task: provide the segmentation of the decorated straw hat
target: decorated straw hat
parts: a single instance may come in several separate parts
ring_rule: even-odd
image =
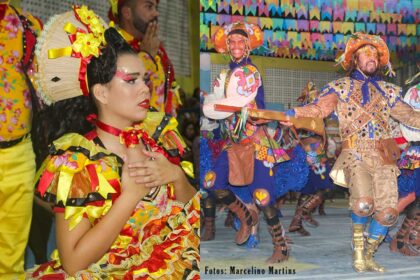
[[[218,104],[239,107],[245,107],[251,103],[256,97],[258,89],[261,85],[262,81],[259,73],[255,67],[251,65],[245,65],[247,66],[238,67],[230,72],[222,72],[215,83],[214,89],[214,93],[207,96],[204,101],[203,112],[206,117],[213,119],[223,119],[230,116],[234,113],[215,110],[214,105]]]
[[[46,24],[38,40],[35,53],[38,65],[38,70],[35,76],[35,86],[41,97],[46,104],[50,104],[62,100],[83,95],[88,95],[89,93],[86,75],[87,65],[93,56],[98,57],[100,53],[100,48],[104,46],[105,42],[104,36],[105,26],[105,22],[92,11],[85,6],[73,6],[73,10],[53,17]]]
[[[366,45],[371,45],[377,49],[379,56],[379,65],[382,67],[387,67],[390,72],[392,72],[392,68],[390,62],[390,57],[389,50],[385,42],[381,37],[376,35],[371,35],[358,32],[352,34],[347,42],[346,46],[345,51],[336,61],[341,64],[344,69],[347,70],[351,64],[351,60],[353,59],[353,54],[360,48]]]
[[[108,12],[108,16],[110,20],[117,24],[119,24],[119,20],[118,13],[120,12],[121,8],[125,2],[127,0],[109,0],[110,7]],[[156,3],[159,4],[159,0],[156,0]]]
[[[252,24],[241,22],[236,22],[231,24],[222,26],[218,29],[214,35],[213,40],[216,51],[220,53],[228,53],[228,49],[227,42],[228,36],[232,34],[240,34],[248,38],[250,50],[257,48],[263,44],[264,35],[259,26]]]

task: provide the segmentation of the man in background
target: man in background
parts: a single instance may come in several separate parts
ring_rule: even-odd
[[[33,106],[36,102],[36,96],[30,84],[30,79],[34,74],[33,51],[36,40],[36,33],[40,31],[41,25],[31,14],[24,13],[10,5],[8,1],[0,1],[0,128],[0,241],[0,279],[24,279],[24,253],[28,240],[28,236],[31,223],[33,195],[33,181],[35,173],[35,158],[30,135]]]
[[[176,116],[176,110],[181,104],[179,96],[179,87],[175,80],[174,68],[158,36],[158,29],[159,31],[158,20],[159,15],[158,8],[159,0],[109,0],[111,6],[108,14],[110,19],[119,26],[118,30],[136,52],[145,51],[151,56],[139,54],[150,74],[150,82],[151,96],[150,105],[159,111]]]

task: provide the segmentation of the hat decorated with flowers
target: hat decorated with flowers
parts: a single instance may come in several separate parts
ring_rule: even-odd
[[[259,26],[253,24],[241,22],[236,22],[228,25],[224,25],[217,30],[213,37],[213,40],[216,51],[220,53],[228,53],[228,46],[227,44],[228,36],[234,34],[240,34],[248,38],[250,51],[263,45],[264,35],[262,31]]]
[[[357,50],[366,45],[370,45],[376,48],[378,52],[379,56],[379,66],[387,68],[391,75],[396,74],[392,70],[390,61],[390,57],[389,50],[384,40],[380,36],[367,34],[363,33],[357,32],[350,36],[350,39],[347,41],[345,51],[336,61],[341,64],[346,71],[349,67],[353,58],[353,54],[358,51]]]
[[[105,42],[104,34],[106,26],[105,22],[92,11],[85,6],[77,6],[75,5],[71,11],[52,17],[47,23],[42,31],[37,43],[35,53],[38,65],[38,70],[35,76],[35,86],[41,97],[46,104],[50,104],[62,100],[82,95],[89,95],[89,89],[86,76],[87,66],[93,56],[98,57]]]

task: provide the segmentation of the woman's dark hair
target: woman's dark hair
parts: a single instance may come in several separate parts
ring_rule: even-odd
[[[80,96],[56,102],[50,106],[46,107],[33,118],[32,136],[34,149],[38,166],[44,159],[48,153],[48,145],[65,134],[70,133],[78,133],[83,135],[94,129],[95,125],[87,121],[86,117],[91,114],[97,114],[97,109],[93,98],[92,87],[97,84],[105,84],[111,81],[116,72],[118,56],[129,53],[134,55],[134,52],[117,31],[113,28],[110,28],[105,31],[106,46],[102,49],[99,57],[93,57],[87,67],[87,77],[90,90],[89,96]]]
[[[87,67],[87,74],[90,90],[96,84],[105,84],[111,81],[116,72],[117,64],[117,59],[119,55],[126,54],[136,54],[116,29],[112,28],[108,28],[105,32],[105,39],[107,43],[106,47],[101,50],[101,55],[97,58],[93,57]]]

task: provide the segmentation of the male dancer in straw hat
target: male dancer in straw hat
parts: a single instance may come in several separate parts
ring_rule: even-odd
[[[397,190],[397,177],[400,173],[396,164],[400,151],[391,137],[388,123],[391,116],[396,119],[413,127],[420,128],[420,112],[416,112],[401,99],[401,88],[397,86],[382,80],[380,73],[385,68],[392,73],[391,65],[389,59],[389,51],[385,43],[379,36],[355,33],[350,38],[346,45],[345,51],[339,60],[344,69],[348,71],[347,77],[332,82],[326,85],[321,91],[320,97],[312,104],[302,107],[291,109],[287,115],[299,117],[306,116],[326,118],[334,109],[338,115],[340,127],[340,134],[343,141],[342,151],[335,164],[330,174],[336,184],[350,188],[350,206],[352,210],[353,232],[353,267],[357,272],[370,271],[384,272],[384,268],[373,260],[373,256],[387,232],[389,226],[395,223],[398,217],[397,204],[398,195]],[[371,214],[373,218],[369,228],[369,235],[365,241],[363,234],[364,226]]]
[[[250,123],[244,110],[240,115],[227,112],[215,111],[214,105],[218,104],[252,108],[264,108],[264,100],[262,82],[260,75],[256,67],[250,61],[249,52],[263,43],[263,34],[258,26],[241,22],[236,22],[218,29],[214,37],[215,48],[219,52],[229,54],[231,58],[230,71],[221,74],[214,90],[214,94],[207,96],[203,108],[204,115],[209,118],[222,120],[221,125],[229,140],[216,159],[213,170],[208,171],[205,177],[212,178],[206,186],[209,191],[213,192],[218,199],[227,205],[230,210],[236,214],[242,224],[236,236],[236,243],[241,244],[246,242],[251,233],[251,228],[257,221],[256,213],[248,208],[244,203],[255,204],[263,211],[273,241],[274,249],[272,256],[266,260],[269,264],[288,260],[289,251],[277,210],[274,206],[275,202],[275,177],[273,173],[274,165],[289,159],[287,155],[277,142],[273,140],[269,130],[265,125],[258,125]],[[240,165],[240,169],[245,175],[254,174],[241,182],[239,175],[232,176],[235,165],[234,154],[239,154],[244,150],[248,150],[251,156],[241,159],[248,166]]]
[[[36,40],[35,33],[40,30],[40,23],[31,15],[16,9],[6,1],[0,1],[0,59],[1,63],[0,102],[0,243],[0,279],[24,279],[24,252],[27,245],[32,213],[33,191],[33,181],[35,173],[35,159],[30,136],[32,107],[31,98],[35,100],[35,95],[31,96],[30,86],[27,82],[34,72],[33,55],[32,51]]]
[[[137,52],[143,51],[148,53],[155,59],[153,60],[148,56],[139,54],[146,67],[151,73],[150,82],[151,80],[151,94],[150,105],[159,111],[176,116],[176,110],[181,103],[179,96],[179,86],[176,82],[174,68],[158,36],[158,20],[159,14],[158,9],[159,0],[109,0],[111,6],[108,15],[113,22],[119,25],[119,32],[132,47]]]

